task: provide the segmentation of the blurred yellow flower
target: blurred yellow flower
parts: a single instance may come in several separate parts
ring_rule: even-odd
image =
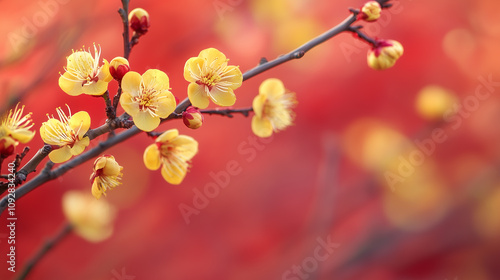
[[[252,130],[258,137],[268,137],[272,135],[273,131],[277,132],[284,129],[292,124],[294,116],[292,109],[297,103],[295,98],[295,94],[287,91],[282,82],[278,79],[272,78],[264,81],[259,88],[259,95],[256,96],[253,101],[253,109],[255,114],[252,120]]]
[[[113,156],[109,155],[104,155],[97,158],[94,163],[93,172],[91,175],[90,179],[92,182],[92,193],[95,198],[98,199],[104,194],[106,197],[106,190],[114,188],[121,184],[122,172],[123,167],[118,164]]]
[[[47,144],[54,146],[54,150],[49,153],[49,159],[55,163],[60,163],[69,160],[72,156],[77,155],[83,152],[85,148],[89,145],[90,141],[89,137],[84,136],[90,128],[91,120],[89,114],[84,111],[77,112],[76,114],[72,115],[68,105],[69,117],[64,113],[61,108],[56,108],[60,121],[48,115],[49,120],[43,123],[40,129],[40,134],[43,141]]]
[[[382,9],[380,5],[377,1],[371,1],[367,2],[363,5],[357,18],[362,19],[369,22],[377,20],[380,16],[381,11]]]
[[[418,94],[416,102],[416,108],[419,115],[427,119],[432,120],[438,120],[443,119],[446,112],[452,109],[454,104],[458,102],[457,97],[450,91],[442,87],[435,85],[430,85],[423,88]]]
[[[394,40],[377,40],[377,46],[373,47],[368,51],[367,58],[368,65],[373,69],[378,70],[382,70],[387,69],[395,65],[396,61],[403,55],[404,50],[402,45],[398,42]]]
[[[14,110],[10,110],[8,115],[2,118],[0,126],[2,128],[2,132],[0,133],[0,137],[9,136],[15,140],[22,143],[28,143],[34,137],[35,133],[34,131],[30,131],[34,124],[33,125],[31,117],[32,113],[31,112],[23,116],[24,106],[18,109],[19,104],[17,104]]]
[[[86,240],[92,242],[97,242],[102,241],[110,237],[113,231],[113,223],[116,211],[113,206],[109,204],[106,200],[95,200],[90,194],[79,191],[68,191],[63,195],[62,200],[63,212],[77,234]]]
[[[146,148],[143,158],[146,167],[151,170],[157,170],[161,167],[161,174],[166,181],[171,184],[180,184],[186,175],[189,166],[189,162],[198,151],[198,142],[190,136],[180,135],[177,129],[172,129],[163,133],[156,139],[154,144],[152,144]]]
[[[109,64],[107,60],[103,60],[104,64],[100,67],[99,62],[101,52],[100,48],[98,49],[94,43],[94,56],[91,56],[90,49],[87,51],[82,48],[80,51],[73,52],[67,59],[67,63],[64,74],[59,77],[59,84],[60,88],[69,95],[76,96],[84,93],[90,95],[101,95],[106,92],[109,83],[112,79],[109,70]]]
[[[184,78],[190,83],[188,87],[188,96],[193,106],[203,109],[209,106],[209,100],[220,106],[233,106],[236,100],[236,97],[233,91],[242,85],[243,78],[242,73],[237,66],[228,66],[228,60],[223,53],[214,48],[211,48],[201,51],[198,57],[193,57],[187,60],[184,70]]]
[[[157,128],[160,123],[160,118],[166,118],[176,109],[176,102],[174,96],[169,90],[169,78],[164,72],[154,69],[148,69],[142,76],[138,73],[130,70],[123,78],[121,84],[123,92],[120,98],[120,104],[129,115],[131,115],[136,126],[143,131],[151,131]]]

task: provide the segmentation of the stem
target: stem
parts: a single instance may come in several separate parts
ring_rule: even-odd
[[[18,199],[46,182],[54,179],[62,175],[73,168],[98,155],[110,147],[124,141],[141,132],[136,126],[132,126],[131,128],[98,144],[98,146],[84,153],[61,165],[53,171],[45,170],[37,176],[16,190],[16,198]],[[351,26],[356,20],[356,14],[352,14],[342,22],[336,26],[294,50],[273,60],[261,64],[243,74],[243,81],[247,80],[259,74],[291,60],[303,57],[307,51],[335,36],[345,31],[350,31]],[[125,115],[86,133],[91,140],[98,136],[111,131],[115,128],[120,127],[126,127],[132,123],[125,120]],[[46,144],[18,173],[18,177],[26,179],[27,174],[34,171],[36,167],[41,161],[51,151],[51,147]],[[128,39],[128,20],[127,16],[128,10],[128,0],[122,0],[124,8],[119,10],[124,23],[124,35],[125,58],[127,58],[130,51],[130,47]],[[191,104],[188,98],[186,98],[178,104],[174,112],[168,117],[162,120],[162,123],[178,117]],[[8,199],[5,195],[0,201],[0,214],[4,211],[8,203]],[[377,0],[381,5],[390,0]]]
[[[119,9],[119,13],[122,19],[123,25],[123,30],[124,30],[122,35],[123,37],[124,51],[124,58],[129,59],[131,48],[129,38],[129,29],[128,25],[129,25],[128,19],[129,9],[129,0],[121,0],[123,8]]]
[[[254,108],[250,107],[249,108],[237,109],[224,109],[204,110],[200,110],[201,113],[205,114],[214,115],[218,115],[225,116],[231,118],[235,117],[232,115],[235,113],[243,114],[242,115],[246,117],[250,116],[249,115],[249,112],[252,112]]]
[[[65,237],[72,231],[72,226],[69,224],[65,224],[61,230],[51,239],[47,240],[43,246],[39,250],[30,260],[28,260],[25,266],[22,270],[19,275],[16,279],[21,280],[25,279],[33,268],[41,259],[47,253]]]
[[[371,44],[375,49],[378,45],[377,41],[370,37],[364,33],[359,30],[363,27],[361,26],[354,26],[356,27],[351,26],[348,31],[352,32],[357,34],[358,38],[365,41],[370,44]]]

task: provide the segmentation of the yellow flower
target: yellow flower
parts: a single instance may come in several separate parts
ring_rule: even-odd
[[[394,40],[379,40],[376,42],[376,46],[372,47],[368,52],[367,59],[368,64],[372,69],[379,70],[383,70],[391,67],[395,65],[396,61],[401,57],[404,51],[403,46],[398,42]]]
[[[198,151],[198,142],[191,137],[183,135],[179,135],[178,129],[171,129],[160,135],[155,141],[155,143],[147,147],[144,153],[143,159],[146,167],[151,170],[156,170],[162,167],[161,174],[166,181],[171,184],[180,184],[186,175],[189,165],[188,161],[190,161]]]
[[[14,110],[10,110],[9,114],[1,120],[1,126],[3,131],[1,134],[6,134],[4,135],[0,135],[2,137],[6,135],[11,137],[15,140],[22,143],[27,143],[34,137],[35,133],[34,131],[30,131],[34,124],[30,122],[32,121],[31,117],[32,113],[31,112],[24,116],[23,117],[24,105],[18,110],[18,103]]]
[[[188,96],[193,106],[203,109],[209,106],[209,100],[220,106],[233,106],[236,100],[236,97],[233,91],[242,85],[243,78],[242,73],[237,66],[228,66],[227,63],[229,61],[223,53],[213,48],[202,50],[198,57],[192,57],[186,62],[184,70],[184,77],[190,83],[188,87]]]
[[[259,88],[259,95],[254,98],[253,103],[253,109],[255,114],[252,120],[252,130],[258,137],[268,137],[272,135],[273,131],[277,132],[284,129],[292,124],[294,116],[292,109],[297,102],[295,98],[295,94],[287,91],[282,82],[278,79],[272,78],[264,81]]]
[[[120,104],[129,115],[131,115],[136,126],[143,131],[151,131],[157,128],[160,123],[160,118],[166,118],[175,110],[176,104],[175,98],[169,90],[169,78],[164,72],[154,69],[149,69],[141,76],[138,72],[130,71],[122,78],[121,87],[123,92],[120,98]]]
[[[90,242],[98,242],[107,239],[112,235],[113,229],[113,222],[115,218],[116,209],[105,200],[95,200],[90,194],[75,190],[64,193],[62,200],[63,211],[65,216],[73,227],[75,233]]]
[[[113,156],[109,155],[104,155],[95,159],[94,165],[93,172],[90,178],[92,182],[92,193],[95,198],[99,199],[103,193],[106,197],[106,190],[114,188],[121,184],[122,172],[123,167],[118,164]]]
[[[49,120],[43,123],[40,129],[40,134],[43,141],[47,144],[54,146],[55,150],[51,151],[49,155],[50,160],[56,163],[60,163],[66,161],[75,155],[81,154],[91,141],[87,136],[84,137],[90,127],[91,120],[89,114],[84,111],[77,112],[76,114],[72,115],[68,105],[69,117],[64,113],[61,108],[56,108],[60,121],[48,115]]]
[[[358,19],[362,19],[369,22],[377,20],[380,16],[380,14],[382,9],[380,5],[377,1],[369,1],[364,4],[361,9],[359,14],[358,15]]]
[[[104,64],[99,67],[99,61],[101,52],[100,48],[98,49],[94,43],[94,57],[90,54],[90,47],[87,52],[83,48],[79,51],[73,52],[67,59],[67,63],[64,74],[59,77],[59,84],[60,88],[69,95],[76,96],[84,93],[90,95],[101,95],[106,92],[109,83],[112,79],[109,70],[109,64],[107,60],[103,60]]]

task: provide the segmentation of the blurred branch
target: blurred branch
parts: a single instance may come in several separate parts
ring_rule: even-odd
[[[43,172],[16,190],[16,199],[19,199],[45,182],[52,180],[62,175],[71,169],[100,154],[107,149],[141,132],[143,132],[133,125],[129,130],[108,138],[107,140],[99,143],[98,146],[84,153],[61,165],[56,169],[52,171]],[[243,73],[243,82],[257,75],[284,63],[291,60],[302,58],[307,51],[341,33],[347,31],[351,31],[351,26],[356,20],[358,11],[352,9],[352,14],[339,24],[326,32],[313,39],[296,49],[271,61],[261,59],[260,64],[252,69]],[[111,131],[116,128],[131,126],[132,122],[128,120],[128,115],[125,114],[120,117],[106,123],[100,127],[93,130],[89,130],[87,134],[91,140],[98,136]],[[26,175],[33,172],[42,159],[46,157],[50,151],[46,152],[46,145],[17,173],[18,179],[26,179]],[[124,24],[124,55],[126,59],[130,53],[130,48],[128,32],[128,0],[122,0],[124,8],[119,10],[121,16]],[[178,104],[174,112],[162,122],[178,118],[181,113],[187,109],[191,104],[188,98],[186,98]],[[7,196],[4,196],[0,202],[0,214],[4,211],[7,205]],[[390,0],[377,0],[382,6]],[[217,114],[214,110],[212,114]]]
[[[46,242],[34,256],[29,260],[27,262],[25,266],[22,270],[19,275],[16,279],[18,280],[22,280],[26,278],[32,269],[40,260],[43,256],[47,253],[65,237],[72,231],[72,227],[69,223],[64,225],[62,229],[58,233],[58,234],[51,239],[47,240]]]

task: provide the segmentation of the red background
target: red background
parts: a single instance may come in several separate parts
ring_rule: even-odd
[[[431,122],[421,117],[415,109],[416,95],[426,85],[438,85],[454,93],[460,105],[476,91],[479,75],[500,82],[500,21],[497,15],[500,4],[494,0],[460,1],[401,0],[391,10],[385,10],[379,22],[366,25],[368,35],[401,41],[406,51],[395,67],[381,72],[371,70],[366,63],[367,46],[347,34],[342,34],[311,50],[302,59],[289,62],[246,81],[237,91],[237,107],[249,107],[263,79],[274,77],[281,79],[287,88],[298,94],[295,125],[254,147],[250,143],[256,139],[250,128],[250,118],[206,116],[202,129],[190,130],[177,120],[163,124],[158,131],[174,128],[197,139],[201,146],[189,174],[180,186],[168,185],[158,172],[149,172],[142,163],[142,153],[152,140],[143,134],[108,150],[124,168],[123,185],[108,193],[107,199],[119,209],[113,236],[104,242],[93,244],[71,234],[46,255],[27,279],[116,279],[123,269],[135,279],[282,279],[284,272],[314,256],[318,238],[340,244],[310,275],[310,279],[499,279],[500,196],[498,171],[500,99],[495,91],[466,116],[456,130],[450,122]],[[187,85],[182,73],[185,61],[209,46],[219,49],[244,72],[256,66],[261,57],[272,59],[293,49],[334,26],[348,16],[347,7],[359,7],[364,1],[306,1],[302,0],[206,1],[131,1],[131,8],[142,7],[151,14],[151,29],[132,50],[130,63],[133,70],[141,73],[153,67],[169,74],[173,94],[181,100],[185,98]],[[56,83],[71,50],[98,43],[107,61],[123,53],[121,37],[122,25],[117,11],[121,1],[70,1],[40,0],[2,3],[0,33],[0,89],[2,104],[14,96],[21,96],[27,110],[32,112],[36,130],[56,108],[68,104],[74,112],[85,110],[92,116],[92,128],[102,124],[105,119],[103,99],[87,96],[71,97],[62,92]],[[50,236],[54,236],[65,222],[61,209],[61,197],[68,189],[90,190],[89,178],[93,164],[89,161],[59,178],[40,187],[17,202],[16,253],[18,271]],[[428,139],[435,127],[443,128],[447,137],[409,178],[392,190],[383,178],[387,166],[397,166],[399,154],[407,158],[410,150],[400,148],[401,144]],[[201,190],[215,180],[208,174],[222,172],[234,160],[241,169],[209,204],[186,223],[179,210],[179,204],[193,205],[194,189]],[[6,269],[6,217],[3,213],[0,240],[0,279],[11,279],[14,275]],[[30,145],[31,157],[42,144],[38,131]],[[112,82],[109,90],[116,92],[116,83]]]

